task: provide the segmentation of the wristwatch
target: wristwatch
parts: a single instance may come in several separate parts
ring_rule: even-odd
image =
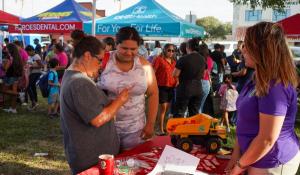
[[[236,163],[236,164],[239,168],[244,170],[248,168],[248,166],[244,166],[240,164],[239,159]]]

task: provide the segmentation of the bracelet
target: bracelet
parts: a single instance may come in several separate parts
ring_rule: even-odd
[[[240,169],[244,170],[248,168],[248,166],[244,166],[240,164],[239,159],[236,163],[236,164]]]

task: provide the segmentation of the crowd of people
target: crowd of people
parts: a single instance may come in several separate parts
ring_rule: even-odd
[[[236,175],[248,170],[248,174],[296,174],[300,160],[299,143],[294,131],[294,125],[297,108],[297,76],[292,59],[285,40],[282,28],[276,24],[268,22],[261,22],[247,29],[245,41],[239,41],[237,47],[231,55],[225,55],[223,46],[219,44],[214,44],[214,50],[210,51],[207,45],[199,38],[194,38],[182,43],[179,48],[175,44],[169,43],[161,46],[159,42],[155,42],[155,48],[151,53],[134,27],[124,27],[119,30],[114,38],[110,37],[100,40],[79,30],[72,31],[72,42],[64,46],[54,40],[42,52],[37,40],[35,40],[36,47],[28,45],[23,49],[21,42],[8,43],[4,46],[2,69],[3,85],[1,91],[11,97],[10,107],[4,110],[8,112],[16,113],[17,98],[20,91],[29,95],[31,103],[28,109],[33,110],[37,108],[38,102],[36,85],[44,71],[48,70],[48,85],[49,89],[48,100],[48,117],[60,116],[66,156],[73,174],[78,173],[98,163],[98,155],[104,153],[116,155],[121,151],[130,149],[148,140],[154,135],[165,135],[165,121],[170,117],[176,118],[193,116],[199,113],[216,114],[216,109],[212,107],[212,97],[220,96],[221,100],[219,106],[222,116],[221,121],[230,133],[230,125],[237,125],[237,136],[232,157],[226,169],[228,174]]]

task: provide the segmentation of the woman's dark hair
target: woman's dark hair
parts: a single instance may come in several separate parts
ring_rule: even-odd
[[[25,49],[27,52],[34,51],[34,47],[31,45],[27,45]]]
[[[221,49],[221,44],[217,43],[214,45],[214,49],[216,50],[217,49]]]
[[[197,39],[193,38],[194,39],[189,39],[187,43],[187,48],[191,49],[190,50],[199,52],[199,43]]]
[[[22,60],[17,47],[15,44],[11,43],[10,42],[7,46],[7,47],[9,54],[12,58],[12,69],[14,73],[12,73],[16,76],[22,76],[23,72],[23,67]]]
[[[76,46],[77,43],[78,45],[78,43],[81,39],[85,37],[85,33],[81,30],[77,29],[73,31],[72,30],[71,37],[73,41],[73,46]]]
[[[94,56],[99,54],[100,50],[104,50],[105,49],[105,45],[102,43],[96,38],[92,36],[86,36],[82,38],[77,45],[75,45],[73,53],[73,56],[78,59],[82,57],[83,56],[85,52],[90,52],[91,55]]]
[[[119,44],[126,40],[132,40],[136,41],[139,46],[140,44],[140,39],[141,39],[139,35],[139,34],[135,28],[127,26],[128,27],[123,27],[117,32],[116,37],[116,44]]]
[[[9,38],[4,38],[4,42],[10,43],[9,42]]]
[[[186,42],[182,42],[180,45],[179,49],[182,54],[182,56],[186,55],[187,53],[186,49],[187,45],[187,43]]]
[[[168,48],[172,46],[174,50],[173,58],[175,59],[175,53],[176,49],[174,44],[168,43],[166,45],[165,43],[162,54],[165,58],[166,57]]]
[[[157,48],[161,48],[161,45],[159,41],[155,41],[155,46],[153,47]]]
[[[17,40],[13,42],[16,46],[18,46],[22,48],[23,46],[22,42]]]
[[[64,47],[59,43],[58,43],[56,44],[55,45],[55,49],[60,53],[64,51]]]
[[[233,84],[228,84],[229,83],[225,81],[227,80],[226,79],[230,80],[231,83],[232,79],[232,75],[230,74],[225,74],[223,78],[223,82],[226,83],[227,83],[227,85],[229,89],[234,89],[232,85]]]
[[[112,46],[112,50],[115,50],[115,42],[113,38],[111,37],[107,37],[103,39],[103,42],[107,45],[108,45]]]
[[[79,40],[83,38],[85,35],[83,31],[78,29],[77,29],[71,32],[71,38],[75,40]]]
[[[50,68],[54,68],[59,65],[59,63],[58,59],[54,58],[53,58],[51,59],[50,59],[48,63]]]
[[[209,55],[209,50],[207,45],[205,44],[201,44],[199,47],[199,52],[206,60]]]

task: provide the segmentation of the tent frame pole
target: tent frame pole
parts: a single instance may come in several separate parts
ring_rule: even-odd
[[[96,0],[93,0],[92,13],[92,35],[95,36],[95,29],[96,25],[95,25],[96,11]]]

